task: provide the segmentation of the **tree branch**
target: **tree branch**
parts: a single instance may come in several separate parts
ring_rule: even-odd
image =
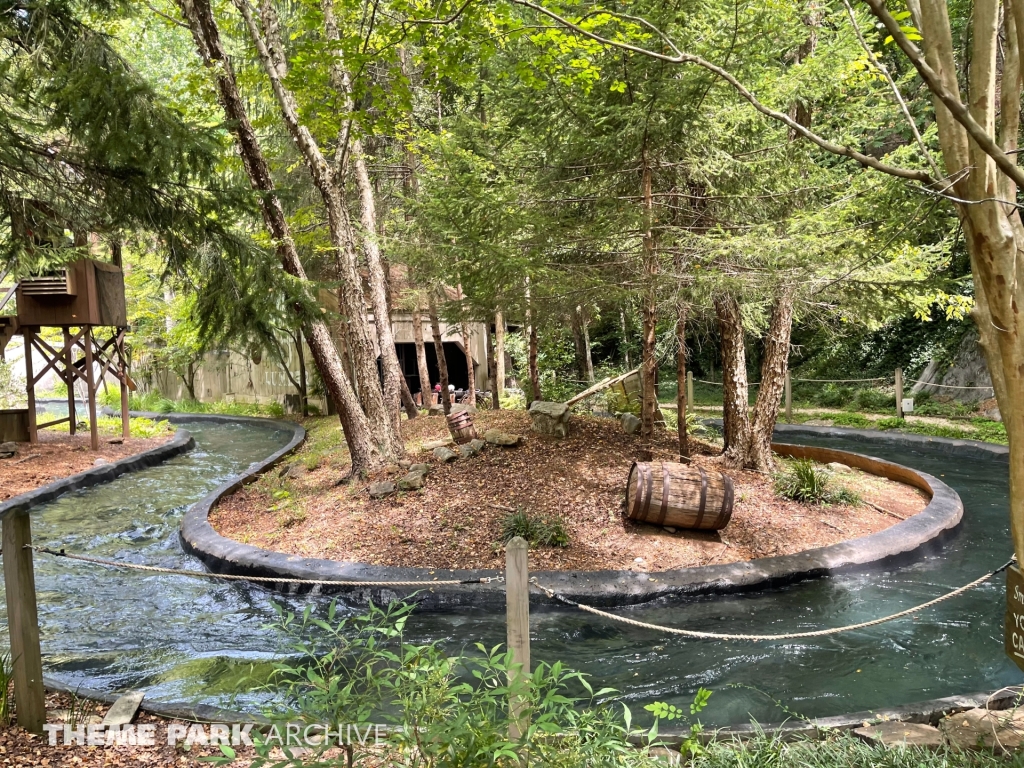
[[[696,55],[680,51],[670,42],[665,34],[659,31],[648,22],[640,20],[635,17],[608,13],[638,23],[656,32],[659,36],[673,51],[672,55],[663,54],[624,42],[609,39],[587,30],[552,11],[529,0],[511,0],[515,4],[524,6],[548,17],[564,27],[599,43],[673,64],[692,64],[711,72],[727,82],[759,112],[786,125],[795,133],[810,141],[827,152],[852,159],[867,167],[898,177],[929,184],[935,181],[926,171],[910,169],[889,165],[847,146],[833,143],[816,134],[784,113],[770,108],[763,104],[736,78],[726,70]]]

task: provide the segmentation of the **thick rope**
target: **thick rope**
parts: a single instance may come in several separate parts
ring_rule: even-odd
[[[67,559],[111,567],[158,573],[204,578],[278,584],[297,584],[331,586],[345,586],[420,587],[447,586],[473,584],[484,584],[503,581],[503,577],[486,577],[462,580],[409,581],[361,581],[315,580],[295,578],[267,577],[227,574],[221,574],[205,571],[196,571],[159,567],[108,560],[66,553],[63,549],[59,550],[25,545],[33,551]]]
[[[994,390],[994,388],[990,386],[970,386],[948,385],[931,382],[926,382],[921,380],[907,379],[908,383],[916,383],[925,386],[939,387],[941,388],[965,390]]]
[[[986,582],[1016,562],[1014,557],[1002,566],[970,583],[932,600],[897,613],[869,621],[828,629],[771,635],[738,634],[703,632],[653,624],[615,615],[577,602],[556,593],[551,589],[538,584],[538,588],[542,589],[549,597],[587,612],[636,627],[701,639],[759,641],[772,641],[820,637],[871,627],[913,614],[943,602],[970,590]]]
[[[793,378],[792,382],[829,383],[849,383],[864,382],[887,381],[892,377],[876,377],[872,378],[844,379],[809,379]]]

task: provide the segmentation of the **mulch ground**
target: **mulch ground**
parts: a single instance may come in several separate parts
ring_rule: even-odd
[[[88,432],[72,435],[48,430],[40,430],[38,443],[19,443],[16,456],[0,460],[0,502],[59,479],[84,471],[93,467],[97,459],[102,458],[112,462],[150,449],[168,441],[173,435],[150,438],[132,438],[116,444],[109,441],[121,439],[100,434],[100,446],[97,452],[90,451],[90,437]]]
[[[338,485],[346,464],[336,420],[310,420],[311,442],[293,462],[303,468],[293,478],[274,473],[224,500],[212,513],[211,523],[224,536],[265,548],[305,556],[387,565],[438,568],[502,568],[505,562],[499,539],[508,508],[522,508],[533,514],[562,516],[570,532],[571,546],[531,548],[531,569],[627,569],[656,571],[789,554],[877,532],[926,507],[927,497],[916,489],[855,470],[837,473],[835,479],[893,515],[868,506],[819,506],[790,501],[775,495],[771,476],[725,468],[714,447],[694,440],[693,447],[704,452],[693,460],[708,470],[724,470],[735,482],[735,505],[731,523],[721,532],[675,531],[630,521],[624,517],[624,492],[630,467],[646,447],[639,437],[625,434],[616,420],[574,415],[570,437],[560,441],[530,432],[530,416],[522,411],[481,411],[473,416],[479,433],[493,427],[527,437],[523,446],[507,449],[490,446],[479,456],[442,465],[428,452],[415,453],[423,443],[448,437],[444,417],[422,417],[402,423],[411,459],[433,464],[423,489],[376,500],[368,499],[367,482],[402,476],[397,467],[358,483]],[[650,447],[656,459],[673,460],[673,436],[661,430]],[[337,449],[324,449],[332,434]]]

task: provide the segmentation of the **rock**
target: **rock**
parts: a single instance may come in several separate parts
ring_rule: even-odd
[[[451,439],[445,439],[443,440],[438,440],[426,442],[422,446],[422,451],[431,451],[437,448],[442,447],[446,447],[452,442]]]
[[[101,457],[96,459],[93,463],[94,466],[104,466],[112,463],[106,458]]]
[[[569,433],[569,422],[570,414],[569,407],[564,403],[559,403],[540,401],[534,401],[531,405],[529,411],[533,423],[532,427],[535,432],[558,438],[566,438]]]
[[[627,412],[620,415],[620,422],[624,431],[628,434],[633,435],[639,432],[642,424],[641,420],[633,414]]]
[[[478,453],[482,451],[485,447],[487,443],[481,439],[477,438],[471,441],[467,444],[470,446]]]
[[[17,454],[17,443],[8,441],[10,442],[6,442],[0,443],[0,458],[8,458]]]
[[[670,526],[665,526],[664,529],[667,533],[673,534],[677,532],[677,528]]]
[[[449,412],[452,414],[463,412],[468,412],[474,415],[477,411],[477,407],[473,405],[465,404],[462,403],[458,404],[453,404]]]
[[[486,443],[499,446],[508,447],[515,447],[521,444],[523,440],[521,436],[512,434],[504,433],[498,430],[493,429],[487,431],[484,436]]]
[[[422,488],[424,484],[425,476],[423,472],[410,472],[398,480],[398,489],[405,491],[414,490]]]
[[[851,468],[847,465],[840,462],[829,462],[827,465],[828,468],[835,472],[845,473],[851,471]]]
[[[409,470],[411,472],[419,472],[425,475],[429,474],[430,470],[430,465],[426,463],[415,463],[410,465]]]
[[[371,484],[368,489],[369,496],[373,499],[380,499],[394,493],[396,486],[394,482],[390,481],[383,481]]]
[[[391,475],[397,474],[402,468],[397,464],[391,464],[384,467],[381,471],[386,474]]]
[[[443,462],[446,463],[454,461],[458,458],[458,454],[446,447],[441,446],[434,449],[432,453],[434,457]]]
[[[682,756],[681,752],[670,748],[662,747],[650,747],[648,750],[648,755],[659,762],[665,763],[670,766],[682,766]]]
[[[948,716],[939,722],[939,728],[946,742],[951,746],[966,749],[975,749],[981,747],[993,748],[1001,752],[1013,751],[1019,748],[1024,740],[1024,712],[1012,710],[996,711],[979,708]]]
[[[121,445],[125,441],[120,436],[116,438],[112,438],[106,441],[108,444],[115,445]]]
[[[931,725],[893,721],[889,721],[856,729],[852,733],[869,744],[886,746],[887,747],[903,745],[930,747],[940,747],[942,743],[942,734],[939,729]]]
[[[479,450],[473,447],[472,443],[468,443],[457,447],[458,452],[462,458],[472,458],[479,454]]]
[[[411,460],[406,459],[398,460],[398,466],[402,469],[408,470],[412,464]]]
[[[297,479],[303,475],[308,471],[304,465],[297,463],[289,463],[279,473],[279,477],[291,479]]]
[[[428,409],[428,416],[443,416],[444,414],[443,406],[439,404],[431,405]]]

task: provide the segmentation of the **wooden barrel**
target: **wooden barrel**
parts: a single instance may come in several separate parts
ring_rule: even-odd
[[[656,525],[705,530],[719,530],[727,525],[732,515],[734,492],[732,479],[718,472],[708,472],[699,467],[669,462],[635,462],[630,471],[626,492],[627,516],[631,519]]]
[[[478,437],[477,433],[473,424],[471,414],[465,410],[454,413],[450,413],[447,417],[449,430],[456,444],[465,444]]]

